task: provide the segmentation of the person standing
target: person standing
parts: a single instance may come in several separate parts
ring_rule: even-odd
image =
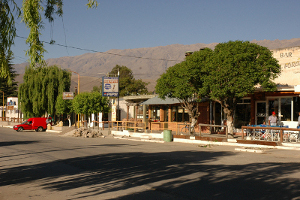
[[[273,111],[271,116],[269,116],[268,122],[269,120],[269,125],[274,126],[278,125],[277,124],[277,117],[275,112]]]
[[[298,117],[298,122],[297,127],[300,126],[300,112],[298,112],[299,116]]]

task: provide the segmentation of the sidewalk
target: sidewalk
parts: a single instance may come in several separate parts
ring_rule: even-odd
[[[252,152],[259,153],[263,153],[264,150],[269,149],[295,150],[300,150],[300,143],[287,143],[283,142],[281,146],[277,146],[256,144],[238,143],[239,138],[229,139],[225,142],[213,140],[212,141],[202,140],[195,139],[195,137],[190,137],[190,139],[176,138],[174,137],[172,142],[192,144],[194,145],[209,146],[219,145],[220,146],[235,146],[237,151]],[[122,139],[134,141],[150,142],[161,143],[166,143],[163,138],[163,133],[138,133],[126,131],[115,131],[111,130],[111,137],[117,139]],[[55,127],[54,125],[52,130],[46,130],[46,132],[52,133],[56,133],[60,135],[71,136],[70,132],[76,128],[72,127]],[[13,124],[1,124],[0,122],[0,127],[13,128]],[[215,138],[215,136],[211,135],[211,138]],[[65,132],[69,132],[66,135]]]
[[[261,153],[265,149],[277,149],[296,150],[300,150],[300,143],[282,143],[282,146],[274,146],[266,145],[254,144],[238,143],[238,138],[230,139],[226,142],[211,141],[203,140],[196,140],[194,136],[189,139],[175,138],[174,137],[172,142],[185,143],[189,144],[204,145],[217,145],[222,146],[220,145],[227,146],[235,146],[237,151],[241,151],[252,152]],[[112,131],[111,134],[117,139],[123,139],[135,141],[151,142],[162,143],[166,143],[163,139],[163,133],[136,133],[125,131]]]

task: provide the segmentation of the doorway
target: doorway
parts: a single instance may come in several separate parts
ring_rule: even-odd
[[[256,111],[255,120],[255,124],[260,125],[258,124],[263,124],[263,122],[266,122],[267,124],[266,119],[266,101],[257,101],[256,104]]]

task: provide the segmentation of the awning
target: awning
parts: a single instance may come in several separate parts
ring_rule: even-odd
[[[165,100],[162,99],[157,96],[155,97],[154,97],[145,101],[139,105],[161,105],[176,104],[180,103],[179,100],[178,100],[174,98],[170,98],[166,97]]]

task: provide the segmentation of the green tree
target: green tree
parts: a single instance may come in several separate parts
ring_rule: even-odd
[[[57,96],[56,105],[55,104],[56,114],[62,115],[63,114],[70,114],[72,111],[72,100],[65,100],[63,99],[63,95],[61,94]]]
[[[69,91],[70,87],[71,79],[71,73],[56,66],[51,66],[47,67],[39,67],[35,69],[28,67],[25,69],[25,73],[23,79],[24,83],[20,85],[19,90],[19,94],[18,96],[20,104],[21,109],[25,116],[25,118],[30,117],[37,116],[41,116],[45,114],[46,111],[49,114],[54,115],[57,96],[65,91]]]
[[[11,79],[9,71],[8,63],[8,59],[13,57],[13,53],[10,46],[14,44],[14,39],[16,35],[15,16],[19,17],[21,14],[22,20],[29,29],[30,31],[26,42],[30,47],[26,53],[29,57],[30,67],[36,67],[45,65],[43,55],[46,51],[42,41],[40,41],[40,37],[43,27],[43,22],[42,13],[44,13],[45,19],[52,23],[54,19],[54,15],[63,16],[63,0],[23,0],[22,9],[19,8],[15,0],[0,0],[0,23],[1,27],[0,36],[0,77],[4,78],[8,77],[7,81],[11,85]],[[86,4],[88,8],[96,8],[98,4],[97,0],[87,0],[87,4]],[[52,40],[51,43],[55,43]]]
[[[221,104],[227,116],[228,133],[233,134],[233,118],[238,100],[250,94],[254,93],[256,86],[260,86],[264,91],[275,91],[276,86],[273,80],[277,77],[281,70],[277,60],[272,57],[272,52],[267,48],[253,43],[240,41],[230,41],[226,43],[221,43],[216,46],[209,65],[206,65],[205,71],[207,74],[204,81],[204,87],[200,89],[210,90],[209,97]]]
[[[50,22],[54,22],[54,16],[55,14],[61,17],[63,14],[63,0],[23,0],[22,9],[22,19],[23,21],[30,31],[29,35],[26,42],[31,47],[26,51],[26,55],[28,55],[30,59],[30,67],[44,66],[45,62],[43,56],[46,51],[44,47],[43,43],[39,38],[41,34],[41,30],[43,29],[43,22],[42,13],[44,10],[44,15],[46,19]],[[88,8],[97,7],[98,5],[97,0],[88,0],[87,4]],[[52,44],[55,41],[51,41]]]
[[[9,67],[11,59],[13,56],[13,52],[11,51],[11,47],[14,43],[14,39],[16,35],[15,19],[14,12],[17,17],[20,15],[20,10],[17,5],[14,1],[6,0],[2,0],[0,3],[0,25],[1,29],[0,34],[0,46],[1,44],[0,53],[0,78],[6,79],[4,80],[7,81],[9,85],[12,84],[12,79],[10,71],[10,67]]]
[[[211,49],[207,48],[196,52],[186,58],[186,60],[173,66],[168,68],[168,69],[165,73],[161,75],[157,82],[155,89],[156,93],[158,93],[160,98],[165,99],[166,97],[179,99],[178,100],[182,103],[183,107],[187,110],[189,115],[192,120],[192,126],[195,125],[200,114],[198,107],[198,103],[202,98],[206,96],[207,92],[206,90],[199,90],[202,88],[203,82],[202,76],[204,75],[203,69],[207,63],[212,53]]]
[[[75,113],[78,113],[85,114],[88,116],[93,113],[106,112],[110,111],[109,110],[109,105],[108,98],[102,96],[101,93],[97,92],[93,92],[89,93],[90,92],[79,93],[73,100],[72,103],[72,107]]]
[[[102,89],[100,85],[99,87],[97,86],[93,86],[93,88],[91,92],[97,92],[101,93]]]
[[[10,64],[8,64],[10,75],[11,73],[10,80],[11,78],[10,85],[8,80],[9,76],[4,77],[6,78],[0,77],[0,91],[3,91],[4,92],[4,96],[7,98],[8,97],[17,97],[18,95],[17,88],[18,90],[17,82],[15,82],[15,77],[17,76],[16,72],[10,63],[10,61],[7,62]],[[1,97],[0,98],[0,104],[2,107],[3,103],[3,99],[2,97],[3,93],[1,92],[0,93]]]
[[[119,94],[122,98],[122,96],[136,95],[143,94],[147,94],[148,92],[147,87],[148,83],[144,82],[140,79],[137,80],[134,78],[132,70],[126,67],[127,66],[122,66],[116,65],[111,71],[109,74],[111,76],[118,76],[118,72],[119,74]]]

